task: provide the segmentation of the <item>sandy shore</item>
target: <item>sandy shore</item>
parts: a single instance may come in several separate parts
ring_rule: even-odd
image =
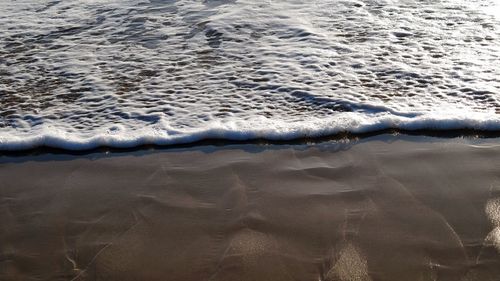
[[[172,150],[140,151],[129,153],[91,154],[83,156],[48,155],[0,158],[0,280],[112,280],[247,281],[316,280],[365,281],[371,280],[418,281],[433,280],[493,281],[500,279],[500,139],[474,140],[379,136],[348,143],[338,142],[294,146],[256,145],[210,146]]]

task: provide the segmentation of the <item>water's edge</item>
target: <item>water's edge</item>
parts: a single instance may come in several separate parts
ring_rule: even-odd
[[[205,146],[255,145],[260,145],[264,146],[269,145],[314,145],[329,142],[357,142],[380,136],[386,139],[391,139],[405,137],[424,137],[442,139],[446,139],[461,138],[474,140],[500,138],[500,130],[491,131],[487,130],[460,129],[448,130],[412,130],[384,129],[362,133],[356,133],[344,132],[318,137],[302,137],[285,140],[276,140],[261,138],[239,140],[235,140],[219,138],[210,138],[181,143],[177,143],[165,145],[149,144],[142,144],[135,146],[127,147],[99,146],[88,149],[74,150],[55,147],[45,145],[23,150],[0,150],[0,156],[15,157],[31,156],[48,154],[87,155],[97,153],[122,153],[152,150],[188,149]]]

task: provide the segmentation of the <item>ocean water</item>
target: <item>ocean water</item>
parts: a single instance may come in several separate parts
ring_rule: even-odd
[[[182,0],[75,0],[56,1],[28,0],[22,1],[0,0],[0,150],[20,150],[47,145],[67,149],[88,149],[100,146],[129,147],[144,144],[164,145],[191,142],[207,138],[239,140],[262,138],[274,140],[324,136],[344,132],[360,133],[390,128],[409,130],[420,129],[444,130],[455,129],[500,130],[500,1],[486,0],[399,0],[356,0],[279,1],[219,0],[192,1]]]

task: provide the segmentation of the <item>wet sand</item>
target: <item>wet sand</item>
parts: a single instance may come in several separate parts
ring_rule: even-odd
[[[81,156],[43,154],[38,156],[0,157],[0,280],[122,280],[237,281],[325,280],[333,281],[422,280],[479,281],[500,280],[500,139],[479,140],[447,139],[385,135],[351,142],[330,142],[312,145],[254,145],[204,146],[185,149],[142,151],[123,153],[97,153]]]

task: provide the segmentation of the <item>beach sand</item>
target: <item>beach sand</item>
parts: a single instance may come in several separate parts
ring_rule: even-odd
[[[252,144],[149,150],[121,153],[95,153],[77,156],[54,154],[0,157],[0,280],[131,280],[228,281],[335,280],[346,281],[391,280],[420,281],[431,280],[500,281],[500,139],[443,139],[427,137],[383,135],[360,140],[336,141],[307,145],[264,145]]]

